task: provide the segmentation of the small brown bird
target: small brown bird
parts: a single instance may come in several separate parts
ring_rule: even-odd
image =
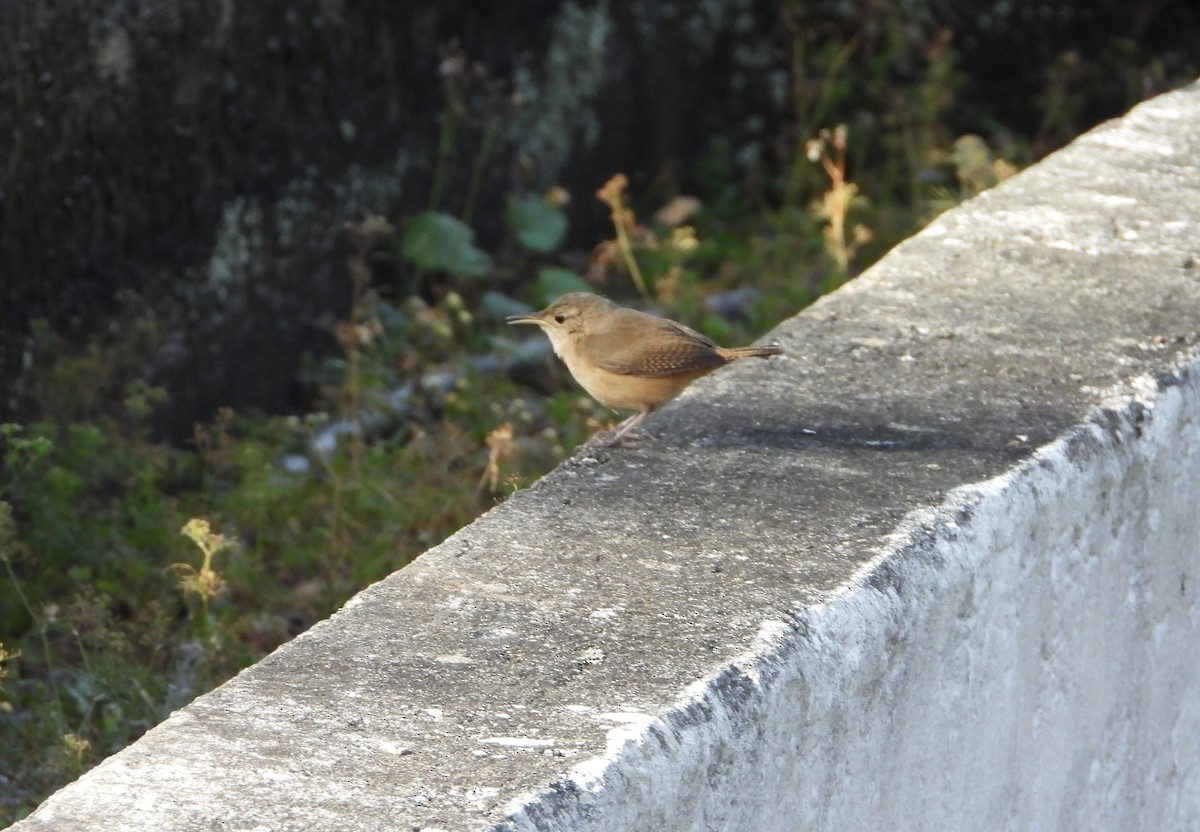
[[[702,334],[673,321],[617,305],[598,295],[580,292],[565,294],[539,313],[508,316],[508,324],[534,324],[545,330],[555,351],[581,386],[601,404],[617,410],[636,411],[603,440],[604,444],[615,444],[651,413],[675,397],[692,381],[734,360],[749,356],[764,357],[782,354],[783,350],[775,346],[722,348]]]

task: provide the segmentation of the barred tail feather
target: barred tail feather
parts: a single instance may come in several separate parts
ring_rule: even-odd
[[[723,348],[718,350],[721,355],[728,361],[732,361],[740,358],[751,357],[766,357],[785,354],[783,349],[777,346],[749,346],[745,347]]]

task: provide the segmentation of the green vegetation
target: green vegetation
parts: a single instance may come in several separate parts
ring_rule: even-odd
[[[863,40],[824,41],[795,23],[792,88],[794,132],[780,137],[773,156],[748,167],[735,161],[732,143],[714,138],[697,169],[698,198],[679,196],[651,205],[621,176],[597,172],[597,195],[613,218],[613,239],[596,242],[584,274],[568,266],[566,193],[514,193],[498,212],[509,237],[492,251],[480,247],[473,229],[474,187],[459,217],[440,209],[443,176],[435,174],[429,208],[410,218],[371,217],[345,227],[352,243],[346,286],[352,312],[333,329],[341,352],[309,366],[307,382],[316,393],[312,414],[302,417],[221,411],[180,448],[152,440],[153,415],[165,394],[138,374],[155,322],[119,326],[84,350],[72,350],[44,326],[36,328],[28,385],[43,418],[0,428],[0,822],[22,817],[51,791],[126,744],[181,705],[253,662],[551,467],[612,416],[579,393],[550,361],[529,365],[503,316],[581,288],[652,305],[728,344],[745,343],[858,272],[945,207],[996,183],[1030,160],[1032,137],[955,135],[946,118],[962,83],[948,34],[917,42],[897,28],[870,55],[859,52]],[[1052,76],[1046,93],[1047,121],[1071,110],[1061,76]],[[444,119],[438,146],[453,144],[461,113]],[[554,381],[549,394],[516,383],[524,375]],[[889,70],[901,57],[918,77],[898,82]],[[385,260],[402,279],[381,280],[375,265]],[[489,157],[494,129],[489,125],[478,159]]]

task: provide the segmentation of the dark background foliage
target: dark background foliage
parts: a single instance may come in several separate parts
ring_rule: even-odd
[[[499,119],[501,137],[483,172],[481,205],[495,205],[516,187],[560,184],[573,194],[590,194],[610,171],[623,170],[651,198],[701,189],[702,163],[721,143],[741,161],[768,156],[782,136],[805,136],[838,121],[856,126],[862,150],[871,150],[907,85],[918,85],[936,33],[944,30],[962,86],[943,117],[948,133],[1027,136],[1033,158],[1195,70],[1200,10],[1186,2],[829,2],[751,0],[726,4],[581,3],[574,35],[560,35],[568,3],[404,3],[303,1],[221,5],[70,2],[9,3],[0,7],[0,135],[7,137],[0,198],[0,371],[12,378],[28,360],[30,321],[42,319],[71,343],[84,343],[130,307],[151,309],[160,323],[154,371],[173,393],[163,424],[177,438],[222,404],[294,411],[307,403],[294,381],[297,356],[323,346],[321,321],[346,310],[336,224],[363,209],[344,193],[347,168],[398,180],[382,207],[401,217],[429,201],[438,152],[450,155],[439,190],[447,210],[459,210],[489,118]],[[252,196],[270,208],[298,181],[295,240],[247,228],[249,252],[220,325],[191,320],[185,309],[204,299],[185,287],[205,284],[220,229],[235,201]],[[573,242],[590,246],[606,215],[593,201],[578,198],[571,208]],[[822,91],[828,56],[852,44],[838,95]],[[451,149],[436,147],[450,95],[463,129]],[[0,404],[10,416],[28,414],[35,403],[20,384]],[[450,45],[469,66],[452,92],[444,75]],[[494,211],[480,211],[477,224],[485,242],[502,234]],[[518,134],[547,105],[540,145]],[[387,168],[399,147],[415,162],[398,175]],[[541,96],[513,106],[514,91]]]

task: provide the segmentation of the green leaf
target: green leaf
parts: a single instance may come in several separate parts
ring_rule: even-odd
[[[535,252],[548,253],[557,249],[563,242],[568,226],[568,219],[562,209],[540,197],[527,196],[522,198],[510,199],[506,205],[505,218],[521,245]]]
[[[484,293],[481,299],[480,308],[487,316],[501,322],[510,315],[528,313],[532,311],[529,306],[501,293],[490,291]]]
[[[490,270],[491,262],[487,254],[474,246],[472,229],[451,215],[432,211],[422,213],[413,219],[406,231],[401,242],[402,255],[419,267],[447,272],[456,276],[482,277]]]
[[[539,269],[534,287],[534,295],[543,307],[562,295],[571,292],[590,292],[594,291],[592,286],[587,283],[572,270],[560,268],[549,267]]]

